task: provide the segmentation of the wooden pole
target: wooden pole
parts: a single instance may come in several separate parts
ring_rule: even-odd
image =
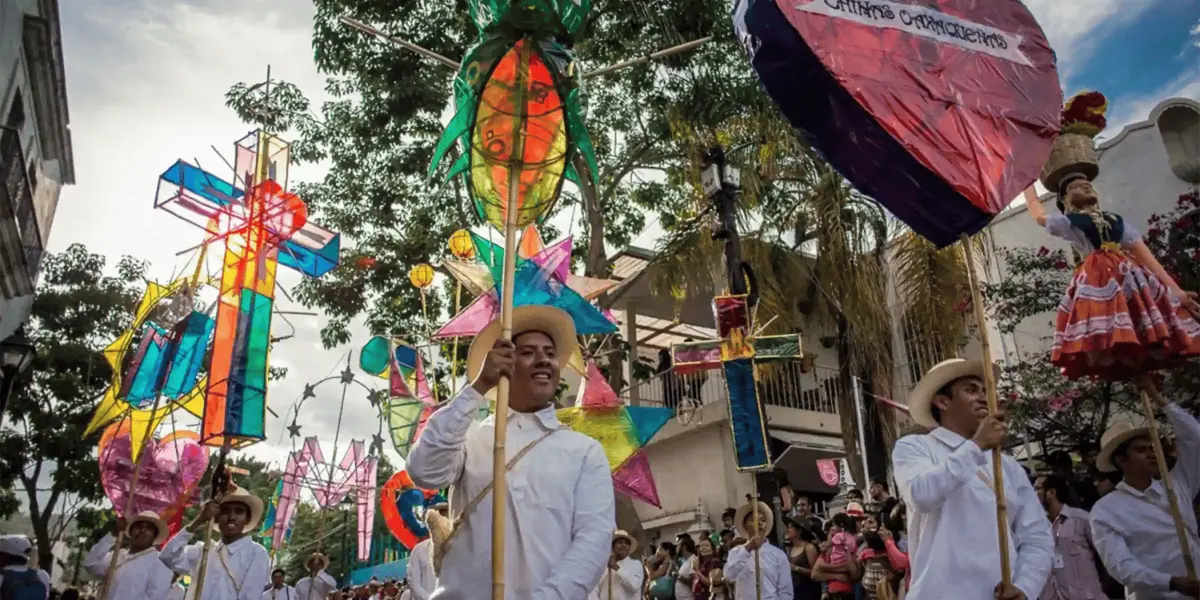
[[[998,412],[998,397],[994,372],[991,366],[990,344],[988,337],[985,309],[975,267],[975,260],[971,245],[970,237],[964,233],[961,237],[961,246],[966,260],[973,306],[977,322],[981,345],[982,360],[984,364],[983,375],[987,396],[988,414],[993,415]],[[1009,535],[1001,450],[993,447],[992,453],[993,489],[996,502],[996,514],[1001,567],[1002,582],[1006,588],[1012,585],[1010,558],[1008,553]]]
[[[582,77],[586,79],[609,73],[626,67],[645,63],[679,53],[691,50],[700,46],[712,40],[712,35],[702,38],[681,44],[640,57],[624,61],[610,66],[602,67],[586,73]]]
[[[451,396],[453,397],[458,392],[457,379],[457,364],[459,337],[454,335],[452,347],[451,370]],[[456,282],[455,298],[454,303],[454,314],[457,315],[461,308],[461,302],[462,282]]]
[[[210,520],[205,527],[205,535],[195,583],[195,592],[191,597],[195,600],[202,600],[202,596],[207,567],[208,555],[211,544],[213,528]],[[218,461],[218,468],[223,468],[224,460],[231,448],[232,440],[229,436],[224,436],[223,442]],[[214,490],[210,500],[218,500],[224,494],[223,490]],[[213,479],[224,476],[214,470]]]
[[[514,100],[515,111],[512,146],[509,163],[509,191],[506,209],[505,244],[501,320],[501,339],[511,340],[516,259],[516,234],[519,206],[520,176],[524,151],[524,132],[525,92],[529,61],[529,43],[521,44],[520,56],[515,75]],[[507,378],[501,378],[497,387],[496,411],[494,416],[495,432],[493,458],[493,528],[492,551],[493,583],[492,600],[505,600],[504,589],[506,496],[506,445],[510,382]]]
[[[135,464],[134,472],[130,483],[130,487],[123,512],[123,518],[129,519],[134,505],[134,499],[138,485],[140,474],[146,454],[146,445],[154,432],[154,428],[148,427],[142,439],[141,450]],[[123,528],[117,534],[108,568],[104,576],[99,597],[103,600],[114,600],[107,597],[117,565],[119,554],[125,533]],[[161,393],[157,393],[150,413],[157,412],[161,399]],[[132,427],[132,413],[128,417]],[[133,449],[131,444],[131,454]]]
[[[1172,479],[1167,468],[1164,451],[1162,446],[1158,424],[1155,415],[1155,411],[1150,399],[1149,392],[1144,389],[1141,395],[1143,406],[1160,475],[1167,493],[1169,510],[1174,522],[1188,578],[1193,580],[1197,578],[1196,568],[1190,547],[1186,526],[1180,511]],[[1158,397],[1158,391],[1154,390],[1154,395]]]
[[[760,536],[759,514],[760,516],[758,494],[757,477],[757,473],[751,473],[752,481],[752,500],[751,498],[753,529],[753,537]],[[761,556],[759,547],[754,549],[755,577],[755,594],[756,600],[762,600]]]
[[[430,365],[431,375],[435,375],[436,369],[436,356],[437,352],[432,351],[436,348],[441,346],[434,343],[432,324],[429,319],[427,308],[427,302],[425,288],[419,287],[423,317],[427,332],[427,338],[431,344],[430,359]],[[439,402],[435,377],[434,382],[429,385],[432,393],[435,405]]]
[[[451,59],[395,36],[389,35],[371,26],[365,24],[348,16],[342,16],[339,20],[343,23],[370,35],[378,37],[393,44],[434,60],[444,65],[457,70],[460,65]]]

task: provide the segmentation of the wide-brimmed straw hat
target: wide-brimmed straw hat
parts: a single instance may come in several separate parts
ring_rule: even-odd
[[[243,530],[243,533],[249,533],[257,529],[263,515],[264,505],[262,500],[245,489],[240,487],[235,487],[233,491],[225,495],[220,501],[220,505],[224,505],[230,503],[240,503],[248,507],[250,512],[250,517],[246,525]],[[215,521],[213,527],[216,528]]]
[[[544,305],[529,305],[515,308],[512,317],[512,337],[528,332],[537,331],[544,333],[550,337],[556,347],[556,357],[560,370],[566,367],[577,345],[576,330],[571,316],[560,308]],[[468,352],[466,373],[469,381],[474,379],[482,368],[485,358],[501,335],[501,323],[499,317],[485,327],[474,339]]]
[[[314,552],[305,560],[305,567],[311,569],[311,566],[314,561],[319,562],[321,566],[317,570],[322,570],[328,567],[330,561],[328,557],[322,553],[318,552]]]
[[[1110,426],[1101,437],[1101,448],[1096,459],[1096,467],[1103,472],[1113,472],[1118,470],[1111,460],[1113,452],[1120,446],[1131,439],[1149,435],[1149,427],[1137,426],[1128,420],[1117,422]]]
[[[630,555],[637,549],[638,545],[637,540],[630,535],[626,530],[616,530],[613,535],[613,542],[622,539],[626,540],[630,545]]]
[[[754,503],[750,502],[740,507],[737,511],[734,518],[734,525],[740,535],[747,539],[753,537],[751,533],[745,529],[744,524],[746,516],[752,512]],[[767,504],[761,501],[757,501],[759,513],[767,516],[767,523],[765,531],[758,531],[759,535],[767,537],[773,528],[774,522],[773,512]]]
[[[156,531],[156,535],[153,544],[156,546],[165,541],[169,534],[169,528],[165,522],[153,511],[143,511],[135,516],[126,523],[126,535],[130,535],[131,528],[135,523],[142,522],[148,523],[155,527]]]
[[[938,390],[950,383],[963,377],[972,376],[983,378],[985,362],[978,360],[970,360],[957,358],[941,361],[926,373],[909,394],[909,408],[911,418],[919,425],[932,429],[939,426],[932,414],[933,399]],[[991,364],[996,379],[1000,376],[1000,366]]]

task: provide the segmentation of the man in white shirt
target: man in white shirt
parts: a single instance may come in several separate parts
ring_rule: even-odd
[[[756,600],[761,586],[761,600],[794,600],[789,559],[784,551],[767,541],[774,523],[773,511],[763,502],[757,500],[758,510],[757,528],[754,521],[754,503],[748,503],[738,509],[734,519],[740,536],[749,541],[730,550],[723,571],[726,580],[733,583],[736,600]],[[755,558],[755,549],[758,550],[761,573],[759,577]]]
[[[167,543],[160,554],[160,560],[172,571],[189,574],[192,578],[186,597],[190,600],[259,600],[269,580],[270,560],[267,550],[247,536],[257,528],[263,512],[263,501],[241,488],[236,488],[220,500],[207,502],[196,519]],[[210,544],[203,577],[202,598],[196,599],[196,589],[199,584],[198,574],[204,542],[189,544],[195,535],[207,527],[213,527],[220,535],[220,541]]]
[[[552,405],[562,370],[577,346],[574,324],[565,311],[547,306],[522,306],[513,311],[513,342],[501,339],[499,321],[493,322],[475,338],[468,354],[468,375],[474,381],[432,416],[408,456],[407,469],[416,485],[428,490],[452,486],[452,517],[462,523],[446,544],[434,537],[433,562],[439,583],[430,600],[479,600],[490,598],[492,571],[492,502],[494,415],[477,424],[474,417],[503,376],[511,381],[506,447],[507,489],[505,524],[505,596],[507,600],[580,600],[592,591],[603,572],[615,523],[612,478],[607,458],[598,441],[562,426]]]
[[[276,568],[271,573],[271,585],[262,593],[261,600],[298,600],[294,589],[285,583],[286,573],[284,569],[280,568]]]
[[[624,530],[617,530],[613,535],[612,550],[606,570],[595,590],[588,596],[588,600],[641,600],[643,585],[645,578],[645,570],[641,562],[629,557],[637,546],[637,541]]]
[[[1117,422],[1102,437],[1101,450],[1097,457],[1097,467],[1103,472],[1120,471],[1122,480],[1111,493],[1104,496],[1095,504],[1091,513],[1092,538],[1103,563],[1114,578],[1126,587],[1126,597],[1131,600],[1171,600],[1200,597],[1200,584],[1194,579],[1188,579],[1176,530],[1148,428],[1134,427],[1131,423]],[[1189,413],[1165,400],[1150,380],[1143,378],[1137,382],[1141,388],[1168,417],[1174,429],[1179,458],[1170,474],[1193,557],[1200,558],[1196,519],[1190,500],[1200,493],[1200,425]]]
[[[909,515],[909,548],[912,574],[908,600],[1035,600],[1045,585],[1054,561],[1054,543],[1044,511],[1022,467],[1009,455],[1002,458],[1009,533],[1008,551],[1013,585],[1002,586],[990,451],[1003,445],[1006,431],[1003,414],[988,415],[983,362],[952,358],[933,367],[909,394],[910,416],[920,425],[932,430],[928,434],[903,436],[893,450],[894,475]]]
[[[295,586],[297,600],[323,600],[332,592],[337,589],[337,581],[323,570],[328,567],[329,560],[323,553],[313,553],[307,558],[306,565],[309,575],[299,580]]]
[[[129,545],[128,550],[119,550],[115,570],[108,583],[107,598],[113,600],[163,600],[168,593],[174,574],[159,561],[159,552],[155,547],[165,540],[169,531],[167,525],[153,511],[146,511],[137,515],[126,525],[124,519],[116,519],[116,530],[125,532]],[[89,552],[83,562],[83,567],[94,577],[103,579],[112,563],[112,553],[115,542],[114,535],[110,533],[104,536]]]
[[[412,600],[429,600],[437,584],[437,578],[434,573],[431,553],[432,539],[426,538],[415,545],[410,554],[407,564],[407,578]],[[438,503],[430,509],[444,517],[449,517],[449,508],[447,503]],[[426,518],[427,524],[430,516],[427,512]]]
[[[49,574],[40,569],[33,569],[28,566],[33,546],[25,535],[6,535],[0,537],[0,590],[7,583],[12,590],[20,590],[31,595],[36,595],[39,590],[43,597],[48,599],[51,586]]]

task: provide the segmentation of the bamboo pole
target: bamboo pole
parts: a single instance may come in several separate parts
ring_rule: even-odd
[[[983,372],[989,415],[995,415],[998,411],[998,397],[994,371],[991,367],[991,357],[985,310],[976,270],[974,254],[972,251],[970,237],[964,233],[961,237],[961,246],[966,260],[973,306],[977,322],[981,345],[982,360],[984,364]],[[1009,535],[1001,450],[997,448],[992,448],[992,483],[996,504],[996,515],[1001,566],[1002,583],[1006,588],[1012,585],[1010,558],[1008,553]]]
[[[393,44],[434,60],[454,69],[458,69],[460,65],[451,59],[398,37],[387,34],[348,16],[343,16],[338,19],[345,24],[360,31],[387,41]]]
[[[529,60],[529,44],[522,44],[515,76],[514,96],[516,111],[514,118],[513,138],[509,162],[509,191],[506,209],[505,245],[501,316],[501,339],[508,341],[512,339],[512,321],[516,259],[516,233],[519,208],[518,204],[524,147],[523,130],[526,99],[525,92]],[[504,590],[506,497],[506,445],[510,382],[507,378],[501,378],[498,384],[495,418],[495,432],[493,456],[493,499],[492,557],[493,579],[492,600],[505,600]]]
[[[752,499],[751,499],[753,527],[753,538],[760,535],[759,512],[759,499],[756,473],[751,473],[752,481]],[[760,548],[754,548],[755,578],[755,594],[756,600],[762,600],[762,588],[761,557]]]
[[[431,374],[435,374],[436,370],[436,353],[432,350],[441,348],[439,344],[435,344],[433,336],[433,328],[428,316],[426,293],[424,287],[419,287],[423,317],[425,323],[427,336],[431,346],[430,357],[430,366]],[[436,383],[431,383],[430,387],[435,404],[439,403],[437,387]]]
[[[1187,529],[1180,510],[1172,479],[1167,468],[1164,451],[1162,446],[1158,424],[1156,419],[1154,407],[1151,402],[1149,389],[1155,395],[1157,400],[1162,401],[1157,389],[1149,387],[1143,389],[1141,396],[1146,419],[1161,479],[1167,492],[1169,511],[1174,522],[1188,578],[1193,580],[1197,578],[1196,568],[1187,533]]]
[[[154,428],[148,427],[142,439],[141,450],[135,464],[134,472],[130,483],[130,487],[123,512],[123,518],[128,520],[133,510],[135,496],[139,481],[140,474],[146,455],[146,444],[152,436]],[[117,533],[108,568],[105,573],[99,597],[103,600],[116,600],[107,598],[110,589],[111,581],[115,573],[122,543],[124,539],[125,532],[123,528]],[[162,397],[161,393],[157,393],[150,413],[157,412]],[[131,413],[129,416],[131,427],[133,418]],[[131,454],[133,448],[131,444]]]
[[[196,575],[195,592],[191,597],[195,600],[202,600],[202,596],[206,574],[209,550],[211,546],[213,527],[210,519],[205,526],[205,535],[202,547],[200,561]],[[225,460],[231,448],[232,440],[229,436],[224,436],[223,442],[218,461],[218,469],[223,469]],[[219,500],[224,494],[224,490],[218,490],[214,488],[210,500]],[[222,474],[215,468],[212,479],[224,478]]]
[[[457,376],[457,364],[459,340],[459,336],[454,336],[452,345],[451,372],[451,396],[456,395],[458,391]],[[457,315],[461,308],[461,300],[462,284],[460,280],[456,285],[454,305],[454,314]]]

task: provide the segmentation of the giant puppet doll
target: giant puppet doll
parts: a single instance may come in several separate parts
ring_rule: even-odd
[[[1200,356],[1200,310],[1194,293],[1183,290],[1155,258],[1135,228],[1118,214],[1102,209],[1099,194],[1091,182],[1100,172],[1093,139],[1105,126],[1106,97],[1097,92],[1083,92],[1068,100],[1062,114],[1062,129],[1040,179],[1057,197],[1058,213],[1047,215],[1036,198],[1029,198],[1029,212],[1050,234],[1069,242],[1078,257],[1076,269],[1058,307],[1051,361],[1069,378],[1092,376],[1108,379],[1124,379],[1154,370],[1173,367],[1192,357]]]

